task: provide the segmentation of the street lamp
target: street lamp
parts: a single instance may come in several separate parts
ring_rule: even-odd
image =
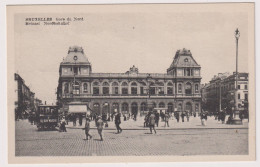
[[[150,86],[152,78],[150,74],[148,74],[147,79],[146,77],[148,84],[148,89],[147,87],[148,93],[147,106],[149,111],[152,111],[153,107],[153,104],[151,100],[150,99],[151,93]]]
[[[75,93],[75,78],[76,72],[74,70],[75,70],[75,68],[74,69],[73,71],[74,71],[74,77],[73,92],[73,96]],[[76,62],[78,59],[79,58],[75,55],[73,58],[75,63],[75,66],[73,66],[76,67]]]
[[[234,118],[232,120],[232,124],[242,124],[242,120],[239,117],[239,111],[237,105],[237,101],[236,97],[237,99],[238,83],[238,42],[240,35],[240,31],[239,33],[238,27],[235,32],[236,44],[236,70],[235,79],[236,77],[235,85],[234,100]]]

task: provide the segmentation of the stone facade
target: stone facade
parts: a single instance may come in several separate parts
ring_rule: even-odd
[[[124,113],[135,112],[141,114],[147,111],[147,101],[148,99],[153,102],[155,108],[166,108],[170,111],[179,110],[177,111],[187,110],[191,112],[200,112],[201,104],[200,82],[201,80],[200,71],[200,67],[194,59],[190,51],[185,49],[179,50],[177,51],[173,61],[166,73],[140,73],[138,69],[134,66],[124,73],[93,73],[91,64],[88,60],[81,47],[74,46],[69,48],[67,57],[61,62],[59,72],[59,82],[57,90],[57,96],[58,104],[65,112],[69,112],[69,105],[73,103],[87,105],[90,110],[97,113],[108,112],[110,113],[116,110]],[[148,95],[150,89],[150,99]]]

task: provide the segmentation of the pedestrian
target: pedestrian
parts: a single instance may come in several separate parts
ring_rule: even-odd
[[[79,126],[82,126],[82,121],[83,117],[82,119],[82,114],[79,114]]]
[[[204,111],[202,111],[201,116],[201,120],[202,126],[206,126],[207,115],[206,114]]]
[[[151,135],[152,133],[152,129],[153,129],[156,135],[155,124],[155,114],[153,113],[152,112],[149,118],[149,124]]]
[[[122,129],[120,127],[121,121],[121,117],[120,119],[121,114],[119,113],[117,113],[115,117],[115,124],[117,129],[117,133],[121,133],[122,131]]]
[[[86,118],[85,129],[84,127],[86,138],[87,141],[89,136],[91,140],[92,136],[89,134],[90,126],[90,119],[88,115]]]
[[[190,112],[186,111],[187,122],[189,122],[189,113]]]
[[[155,113],[155,123],[157,126],[158,127],[160,116],[160,115],[156,110]]]
[[[61,132],[67,132],[66,129],[65,123],[66,124],[65,116],[63,116],[60,123],[60,128]]]
[[[75,114],[72,115],[73,122],[73,126],[76,126],[76,122],[77,118]]]
[[[98,116],[97,121],[97,127],[98,133],[100,136],[100,140],[103,141],[102,132],[104,124],[103,120],[102,122],[102,117],[100,116]]]
[[[185,115],[183,111],[182,112],[181,114],[182,122],[184,122],[184,119]]]
[[[168,128],[169,126],[169,119],[170,117],[168,113],[166,113],[165,116],[165,123],[164,127],[166,127],[166,124]]]
[[[178,123],[179,121],[180,116],[178,111],[176,111],[175,116],[177,120]]]

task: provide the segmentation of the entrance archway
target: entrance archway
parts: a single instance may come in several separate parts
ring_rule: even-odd
[[[137,116],[138,111],[138,107],[137,103],[132,103],[131,106],[131,110],[132,114],[136,114]]]
[[[190,102],[187,102],[185,106],[185,111],[186,111],[191,114],[192,112],[192,106]]]

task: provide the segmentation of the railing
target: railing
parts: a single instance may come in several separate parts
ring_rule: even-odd
[[[100,97],[148,97],[148,95],[146,94],[65,94],[61,96],[64,98],[83,98]],[[173,97],[171,98],[178,97],[201,97],[201,94],[175,94],[177,95],[173,94],[157,94],[153,95],[150,95],[151,98],[156,97]]]

